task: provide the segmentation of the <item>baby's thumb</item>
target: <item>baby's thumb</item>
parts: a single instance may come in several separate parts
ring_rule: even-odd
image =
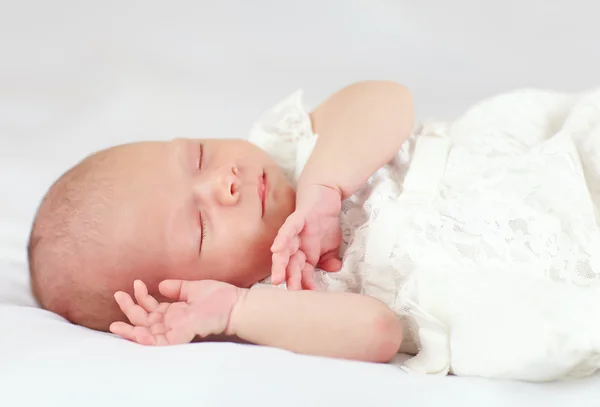
[[[179,301],[188,301],[188,288],[189,282],[181,280],[163,280],[159,285],[159,292],[164,296],[172,300]]]

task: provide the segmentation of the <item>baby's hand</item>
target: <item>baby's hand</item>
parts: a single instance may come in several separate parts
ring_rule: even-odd
[[[273,284],[280,284],[286,281],[288,290],[308,289],[315,289],[313,274],[315,266],[330,272],[341,270],[341,262],[338,256],[338,252],[341,241],[341,230],[339,216],[341,208],[341,196],[339,192],[323,185],[309,185],[298,189],[296,211],[289,216],[284,224],[280,229],[271,248],[272,254],[272,270],[271,279]]]
[[[134,294],[137,304],[133,300],[128,293],[122,292],[115,293],[115,298],[121,309],[132,325],[122,322],[114,322],[110,327],[111,332],[124,338],[145,345],[168,345],[190,343],[196,336],[205,337],[212,334],[227,333],[230,317],[234,307],[241,293],[241,289],[229,284],[212,280],[194,281],[166,280],[160,283],[159,288],[160,293],[174,302],[159,303],[154,297],[149,294],[146,285],[137,279],[134,283]]]

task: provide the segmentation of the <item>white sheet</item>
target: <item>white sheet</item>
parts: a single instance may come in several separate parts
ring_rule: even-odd
[[[174,137],[243,137],[260,111],[299,86],[305,89],[309,103],[315,103],[339,87],[358,79],[387,78],[404,82],[414,90],[419,118],[459,115],[470,103],[493,93],[526,86],[544,87],[565,91],[597,87],[600,61],[597,57],[598,6],[582,0],[525,3],[515,0],[487,5],[484,11],[478,1],[375,1],[233,2],[188,1],[162,2],[109,1],[90,3],[63,0],[52,2],[38,1],[4,2],[0,7],[0,288],[0,405],[103,405],[140,404],[159,406],[181,401],[209,407],[261,401],[261,405],[335,405],[397,401],[414,405],[505,405],[524,406],[595,405],[600,389],[600,376],[578,382],[538,385],[469,379],[409,376],[393,367],[298,356],[279,350],[228,344],[201,344],[168,348],[145,348],[70,325],[36,307],[28,291],[24,247],[33,212],[50,182],[82,156],[98,148],[132,140]]]

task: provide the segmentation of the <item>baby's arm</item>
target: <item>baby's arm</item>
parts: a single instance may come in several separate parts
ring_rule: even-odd
[[[285,281],[288,289],[315,289],[313,270],[318,267],[326,271],[337,271],[342,267],[338,254],[341,238],[339,215],[342,200],[354,194],[374,172],[391,160],[411,133],[413,128],[413,106],[409,91],[398,83],[379,81],[357,83],[345,88],[333,95],[310,114],[314,132],[319,136],[311,155],[305,166],[298,182],[295,212],[286,221],[280,229],[271,249],[273,253],[272,282],[277,285]]]
[[[414,109],[411,95],[407,88],[397,83],[385,81],[366,81],[351,85],[335,93],[313,111],[310,115],[314,131],[319,137],[311,156],[304,168],[298,183],[299,192],[303,185],[317,184],[327,186],[340,192],[343,199],[354,194],[376,170],[389,162],[412,132],[414,124]]]
[[[382,303],[374,298],[351,293],[329,293],[310,291],[288,291],[271,287],[246,290],[232,313],[228,332],[252,343],[281,348],[298,353],[373,362],[389,362],[398,351],[402,340],[402,330],[400,322],[391,310]]]
[[[110,328],[112,332],[125,338],[145,345],[163,345],[189,343],[196,337],[204,338],[213,335],[235,336],[251,343],[281,348],[298,353],[373,362],[386,362],[392,359],[399,349],[402,339],[401,323],[390,309],[374,298],[350,293],[326,293],[310,291],[288,291],[273,287],[241,289],[229,284],[213,280],[192,281],[166,280],[159,285],[160,293],[174,302],[159,303],[149,294],[145,285],[138,280],[133,286],[137,305],[128,294],[121,292],[115,293],[115,298],[132,325],[121,322],[114,322]]]

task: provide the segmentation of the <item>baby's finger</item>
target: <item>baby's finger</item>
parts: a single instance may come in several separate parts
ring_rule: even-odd
[[[165,327],[164,323],[156,323],[149,328],[151,334],[155,336],[160,335],[164,335],[167,331],[166,327]]]
[[[110,325],[109,330],[114,334],[122,337],[127,340],[138,343],[144,345],[154,345],[154,340],[147,327],[135,327],[123,322],[115,322]]]
[[[337,272],[341,270],[342,266],[342,262],[340,259],[336,258],[329,258],[320,263],[319,266],[322,270],[329,272]]]
[[[166,303],[160,303],[158,307],[155,312],[157,313],[164,314],[172,304],[173,303],[169,303],[165,302]]]
[[[317,288],[314,282],[314,268],[310,263],[306,263],[302,271],[302,285],[304,289],[311,290],[316,290]]]
[[[114,334],[120,336],[125,339],[136,342],[133,326],[128,324],[124,322],[118,321],[120,322],[114,322],[110,325],[109,330]]]
[[[323,255],[319,261],[317,267],[325,271],[330,272],[335,272],[339,271],[342,267],[342,262],[339,258],[337,254],[337,250],[331,251]]]
[[[133,329],[135,337],[136,342],[142,345],[146,345],[150,346],[157,345],[157,341],[155,336],[151,333],[149,329],[145,327],[134,327]]]
[[[274,253],[272,256],[272,269],[271,282],[276,285],[281,284],[285,279],[286,269],[288,265],[290,258],[284,254],[280,253]]]
[[[290,261],[286,271],[287,273],[287,288],[291,290],[301,290],[302,288],[301,281],[302,283],[302,276],[301,272],[304,267],[306,260],[306,255],[301,251],[297,251],[290,259]]]
[[[167,338],[165,334],[159,334],[161,335],[156,335],[154,338],[155,344],[158,346],[164,346],[169,345],[171,344]]]
[[[291,291],[300,291],[301,289],[301,274],[297,273],[296,274],[292,274],[287,276],[286,285],[287,289]]]
[[[309,233],[304,235],[303,236],[302,243],[300,249],[306,253],[306,258],[308,263],[314,265],[318,263],[321,252],[320,245],[320,235],[313,233]]]
[[[288,246],[289,256],[295,255],[294,254],[299,250],[300,244],[300,237],[297,235],[296,235],[292,237],[289,247]]]
[[[271,247],[271,251],[274,252],[280,251],[284,248],[289,245],[294,236],[297,236],[302,230],[304,226],[304,221],[303,217],[295,213],[290,215],[281,228],[280,228],[272,246]]]
[[[159,304],[157,300],[153,296],[149,295],[147,287],[143,282],[139,280],[134,280],[134,293],[136,300],[140,306],[146,310],[146,311],[151,312],[157,310]]]
[[[118,292],[114,294],[114,297],[119,306],[122,311],[133,325],[140,326],[148,326],[148,314],[143,308],[138,305],[134,303],[130,295],[124,292]]]
[[[159,285],[159,292],[166,297],[173,300],[180,301],[188,302],[188,295],[190,283],[189,281],[179,280],[163,280]]]
[[[272,258],[272,264],[271,281],[275,284],[280,284],[284,281],[285,277],[285,271],[288,266],[290,258],[299,250],[300,242],[300,238],[297,236],[295,236],[291,239],[290,246],[284,248],[280,251],[273,253]]]

